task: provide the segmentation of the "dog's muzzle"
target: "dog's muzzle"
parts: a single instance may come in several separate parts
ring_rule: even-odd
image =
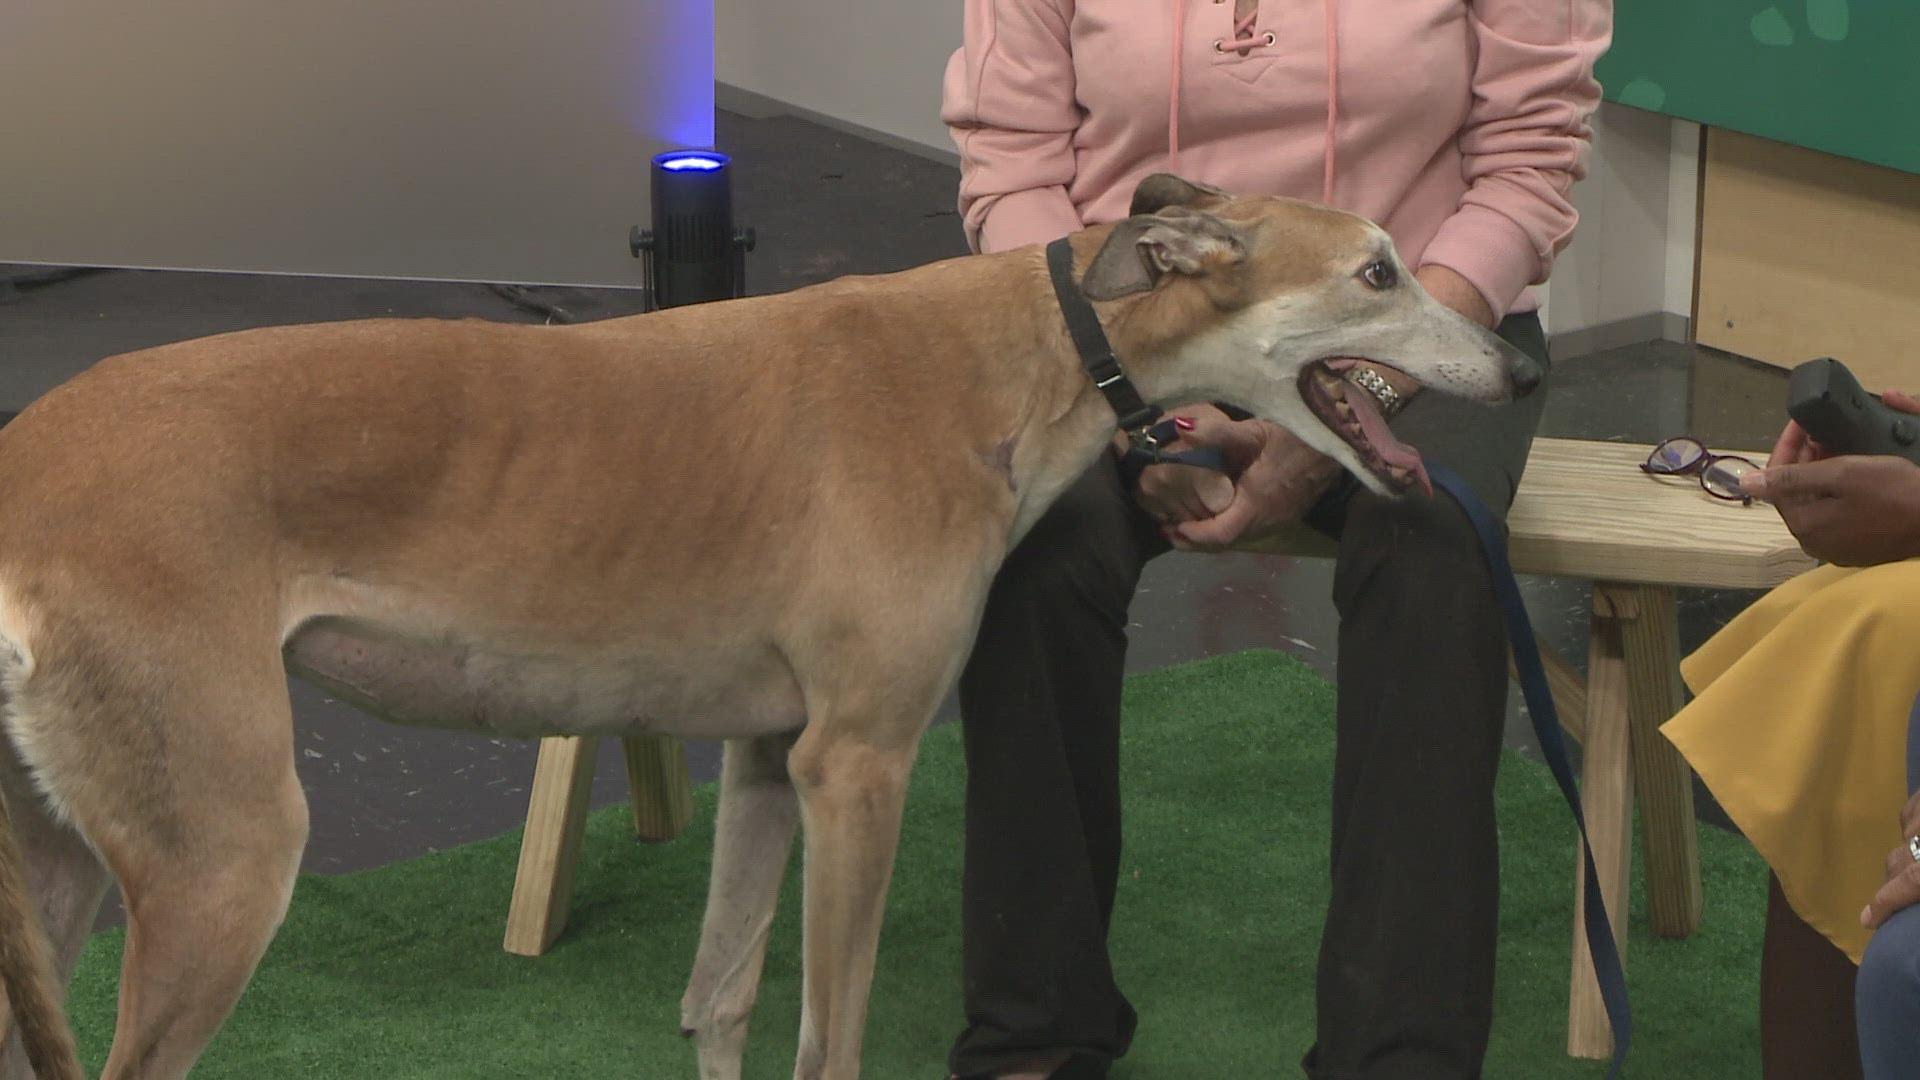
[[[1538,387],[1542,379],[1541,367],[1535,359],[1515,349],[1515,356],[1509,367],[1508,376],[1514,397],[1525,397]]]

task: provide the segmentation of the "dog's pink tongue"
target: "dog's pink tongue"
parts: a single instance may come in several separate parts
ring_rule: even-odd
[[[1417,449],[1401,441],[1394,436],[1379,412],[1372,395],[1362,390],[1355,390],[1346,396],[1364,433],[1377,454],[1387,464],[1405,469],[1411,472],[1428,497],[1433,497],[1432,485],[1421,456]]]

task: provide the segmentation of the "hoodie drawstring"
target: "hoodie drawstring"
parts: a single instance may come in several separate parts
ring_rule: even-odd
[[[1338,76],[1339,66],[1337,0],[1324,0],[1326,49],[1327,55],[1327,118],[1324,142],[1323,204],[1332,206],[1336,160],[1338,105]]]
[[[1173,19],[1170,96],[1168,126],[1169,152],[1169,172],[1179,175],[1179,113],[1180,91],[1183,78],[1182,69],[1186,0],[1175,0]]]
[[[1339,65],[1337,0],[1323,0],[1327,65],[1327,108],[1323,150],[1323,180],[1322,203],[1332,205],[1336,160],[1338,109],[1338,73]],[[1179,127],[1186,12],[1186,0],[1174,0],[1168,127],[1168,171],[1178,174],[1179,169]],[[1258,13],[1257,9],[1243,18],[1236,17],[1233,38],[1215,43],[1216,51],[1236,50],[1244,55],[1256,45],[1273,43],[1270,35],[1254,35],[1253,29]]]

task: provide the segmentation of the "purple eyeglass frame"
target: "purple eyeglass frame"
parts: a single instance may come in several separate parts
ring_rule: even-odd
[[[1745,456],[1713,454],[1704,441],[1692,436],[1676,436],[1661,441],[1650,452],[1647,460],[1639,466],[1644,473],[1656,476],[1696,476],[1703,491],[1717,499],[1749,505],[1754,501],[1753,496],[1721,494],[1708,485],[1705,472],[1716,462],[1728,460],[1741,462],[1756,470],[1763,467]],[[1678,468],[1657,467],[1653,462],[1663,449],[1675,443],[1690,443],[1700,451],[1697,459],[1688,465]]]

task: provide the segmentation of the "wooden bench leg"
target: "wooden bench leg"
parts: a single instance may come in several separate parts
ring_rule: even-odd
[[[1627,937],[1625,920],[1633,803],[1633,775],[1630,746],[1628,669],[1623,650],[1621,627],[1606,593],[1596,586],[1590,635],[1582,789],[1585,817],[1604,903],[1624,961]],[[1611,1054],[1612,1039],[1583,929],[1585,866],[1576,852],[1575,912],[1567,1053],[1576,1057],[1605,1058]]]
[[[592,783],[598,738],[550,737],[541,740],[504,943],[507,952],[528,956],[540,956],[564,928],[568,913]]]
[[[1587,706],[1584,679],[1554,648],[1551,644],[1536,634],[1536,648],[1542,663],[1549,691],[1560,726],[1566,735],[1576,742],[1584,742],[1585,722]],[[1519,677],[1516,664],[1510,651],[1508,668],[1510,678],[1518,683]]]
[[[1698,930],[1703,908],[1691,771],[1681,754],[1657,729],[1681,708],[1676,602],[1672,588],[1649,586],[1607,586],[1616,608],[1632,603],[1634,615],[1620,619],[1623,648],[1628,670],[1631,746],[1642,830],[1649,922],[1653,932],[1665,938],[1685,938]]]
[[[643,841],[666,841],[678,836],[691,820],[693,805],[692,792],[684,741],[666,736],[637,736],[623,739],[636,834]]]

